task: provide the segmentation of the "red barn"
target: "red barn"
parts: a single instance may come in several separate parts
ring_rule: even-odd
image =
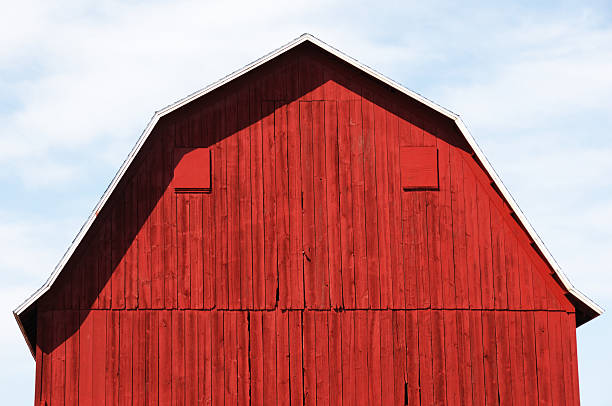
[[[227,405],[415,405],[466,404],[579,405],[575,328],[600,314],[602,310],[571,285],[526,220],[458,116],[394,82],[307,34],[225,78],[156,113],[92,214],[45,285],[15,311],[15,316],[36,361],[36,405],[198,404]]]

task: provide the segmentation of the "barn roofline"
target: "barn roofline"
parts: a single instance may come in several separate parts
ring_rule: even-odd
[[[33,346],[24,328],[22,317],[26,311],[31,309],[42,295],[48,291],[75,251],[93,223],[98,212],[103,208],[157,123],[162,117],[203,96],[283,54],[301,44],[307,42],[315,45],[381,82],[423,104],[453,121],[474,152],[477,158],[517,217],[519,221],[535,244],[535,247],[552,268],[561,284],[568,292],[575,307],[583,312],[584,317],[578,324],[583,324],[603,313],[603,309],[575,288],[564,274],[555,260],[535,231],[495,171],[459,116],[447,109],[408,89],[313,36],[306,33],[279,48],[212,84],[160,110],[155,112],[133,148],[123,163],[92,212],[45,283],[20,305],[13,312],[32,355],[34,355]]]

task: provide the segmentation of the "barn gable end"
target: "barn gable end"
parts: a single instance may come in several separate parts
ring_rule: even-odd
[[[389,355],[395,371],[406,370],[407,382],[397,381],[390,393],[372,387],[373,403],[387,395],[431,398],[432,402],[468,397],[449,369],[480,355],[490,362],[470,373],[499,377],[495,392],[483,396],[510,396],[505,373],[517,359],[552,362],[541,331],[556,331],[571,348],[573,327],[594,318],[602,311],[570,285],[524,218],[457,116],[392,82],[307,34],[215,85],[157,113],[72,248],[44,287],[14,312],[44,374],[46,360],[80,350],[71,337],[87,334],[104,337],[105,358],[96,363],[118,371],[131,345],[156,342],[156,349],[142,344],[143,356],[130,358],[145,363],[155,357],[160,380],[182,373],[179,391],[159,392],[159,398],[185,392],[190,351],[205,342],[203,368],[223,364],[210,348],[223,348],[236,367],[228,373],[249,377],[250,396],[259,396],[259,385],[291,373],[292,363],[267,378],[265,362],[272,336],[280,357],[295,357],[291,334],[301,331],[300,364],[326,362],[326,370],[344,363],[345,359],[307,358],[321,352],[318,332],[351,326],[356,335],[325,344],[361,348]],[[419,368],[406,346],[417,341],[430,345],[416,348],[431,362],[429,369]],[[177,156],[199,157],[183,165],[205,171],[192,178],[182,174]],[[129,381],[134,394],[146,391],[144,376]],[[576,396],[577,384],[571,362],[568,377],[570,396]],[[384,342],[390,328],[406,334],[397,342]],[[375,373],[384,374],[385,368],[367,365],[368,360],[350,360]],[[319,385],[315,378],[304,375],[300,391]],[[182,353],[176,372],[173,358],[177,339]],[[534,390],[545,399],[556,395],[546,386]],[[247,396],[240,384],[227,396]],[[63,372],[65,386],[71,384],[70,365]],[[529,393],[527,378],[512,376]],[[444,352],[444,345],[461,349],[460,353]],[[402,365],[394,365],[402,351],[405,355]],[[564,380],[551,371],[546,379]],[[493,339],[504,345],[487,349]],[[481,341],[471,342],[470,334],[480,335]],[[263,333],[261,337],[252,336],[254,327]],[[106,383],[118,389],[123,381]],[[247,360],[260,350],[262,358]],[[40,396],[54,392],[38,388]],[[536,373],[528,364],[525,374]],[[535,353],[522,353],[530,345]],[[202,382],[212,388],[219,382]],[[201,342],[199,334],[211,334]],[[418,394],[419,380],[425,392]]]

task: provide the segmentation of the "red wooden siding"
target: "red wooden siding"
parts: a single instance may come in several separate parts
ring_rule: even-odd
[[[38,303],[36,400],[50,404],[301,404],[498,404],[579,404],[574,309],[544,262],[456,130],[440,117],[308,47],[296,50],[162,119],[89,233],[50,291]]]
[[[142,165],[125,187],[125,200],[118,200],[108,211],[108,223],[93,230],[98,235],[64,273],[56,289],[44,298],[44,309],[132,309],[167,308],[274,309],[278,305],[284,309],[331,309],[422,309],[430,307],[444,309],[573,310],[528,240],[468,153],[458,148],[439,148],[440,191],[402,191],[399,160],[401,144],[425,142],[435,137],[385,110],[366,119],[375,127],[386,125],[387,134],[363,129],[361,123],[365,100],[300,102],[292,108],[261,106],[270,112],[255,126],[251,140],[260,150],[227,144],[233,137],[225,138],[214,155],[212,192],[177,193],[171,188],[140,203],[140,193],[159,191],[156,178],[141,175],[150,165]],[[255,173],[244,167],[242,152],[259,166]],[[387,151],[376,152],[374,142],[386,135]],[[377,182],[377,166],[383,170],[387,182]],[[399,138],[389,128],[400,121]],[[291,133],[301,145],[284,140]],[[369,108],[379,110],[377,105],[367,102]],[[146,151],[155,159],[156,149]],[[148,189],[138,182],[152,182]]]
[[[107,320],[116,330],[94,346],[78,345],[78,333],[59,345],[48,334],[39,345],[42,360],[36,364],[42,375],[52,376],[50,385],[36,388],[42,399],[54,404],[96,405],[105,398],[115,404],[211,404],[239,405],[250,404],[289,404],[290,399],[304,399],[304,404],[390,404],[429,405],[432,397],[443,404],[497,404],[498,392],[502,403],[537,404],[576,404],[578,392],[572,357],[574,334],[560,334],[559,328],[572,324],[573,316],[564,312],[527,312],[495,311],[489,316],[482,314],[482,323],[490,332],[483,331],[480,320],[470,324],[470,318],[479,316],[481,311],[455,310],[442,313],[436,310],[361,310],[324,312],[303,310],[280,311],[177,310],[173,312],[150,310],[118,312],[110,310],[91,310],[83,321],[81,336],[95,330],[98,320]],[[457,333],[461,322],[460,344],[441,346],[435,343],[444,339],[435,333],[437,320]],[[39,327],[46,328],[46,323],[78,318],[80,313],[71,309],[42,313]],[[97,377],[101,366],[95,363],[97,354],[105,354],[114,374],[107,373],[105,391],[99,392]],[[515,320],[507,325],[494,321],[498,318]],[[463,362],[447,362],[451,353]],[[504,355],[500,347],[513,349],[509,355]],[[491,360],[492,368],[486,365],[482,374],[482,363]],[[442,350],[447,360],[438,361]],[[514,336],[505,333],[512,328]]]

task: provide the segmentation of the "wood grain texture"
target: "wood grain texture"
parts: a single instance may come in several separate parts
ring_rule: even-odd
[[[37,304],[36,402],[54,404],[324,404],[546,404],[579,404],[574,308],[545,262],[455,128],[436,115],[312,49],[303,48],[280,58],[242,79],[194,101],[160,121],[58,279]],[[175,153],[208,150],[210,190],[175,190]],[[414,190],[402,188],[402,170],[415,163],[401,151],[436,151],[437,186]]]

